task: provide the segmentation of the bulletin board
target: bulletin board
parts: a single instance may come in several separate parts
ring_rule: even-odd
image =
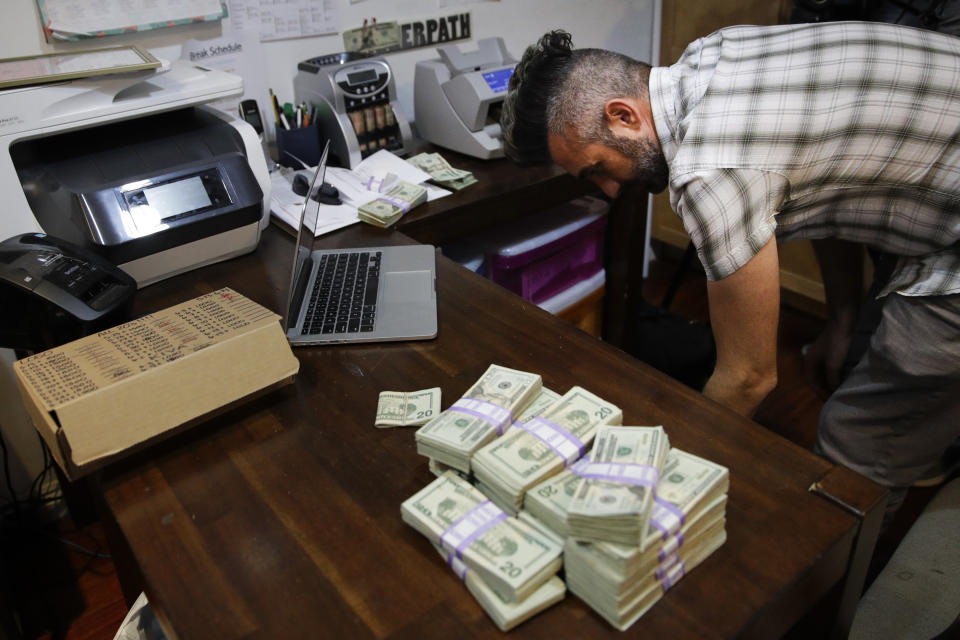
[[[95,3],[84,0],[37,0],[45,38],[49,42],[53,40],[77,40],[150,30],[154,29],[222,19],[228,15],[226,0],[101,0]]]

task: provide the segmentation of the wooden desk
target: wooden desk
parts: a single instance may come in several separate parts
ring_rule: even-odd
[[[428,145],[417,151],[439,152],[456,168],[473,172],[478,179],[478,183],[453,195],[419,206],[401,219],[396,225],[396,229],[422,243],[440,245],[454,240],[467,239],[476,232],[496,225],[507,224],[515,218],[558,205],[583,195],[600,193],[591,182],[576,179],[555,166],[533,167],[519,167],[507,159],[483,160]],[[647,193],[630,190],[612,202],[607,222],[605,260],[606,277],[602,333],[604,340],[616,346],[622,346],[624,334],[631,322],[628,301],[641,295],[646,225]]]
[[[544,385],[561,392],[579,383],[622,408],[626,425],[665,425],[672,444],[730,467],[727,543],[679,583],[625,637],[573,596],[511,632],[513,638],[682,638],[778,637],[836,584],[858,593],[876,534],[884,493],[874,484],[834,466],[717,405],[605,343],[595,339],[448,260],[438,256],[439,338],[422,342],[297,348],[301,368],[294,384],[261,397],[106,470],[98,479],[108,531],[115,525],[112,548],[128,598],[144,589],[170,638],[466,638],[502,636],[422,535],[400,521],[400,503],[434,478],[416,451],[413,428],[377,429],[372,425],[379,391],[442,387],[444,407],[452,403],[493,363],[542,373]],[[255,253],[163,281],[137,293],[136,312],[152,311],[226,285],[275,310],[280,310],[292,238],[270,227]],[[403,236],[360,225],[321,239],[324,247],[408,242]],[[807,490],[820,480],[832,494],[866,514],[864,520]]]

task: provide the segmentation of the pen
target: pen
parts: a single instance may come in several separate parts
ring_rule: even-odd
[[[276,121],[278,125],[281,123],[280,117],[280,113],[279,104],[276,96],[273,92],[272,89],[268,89],[269,95],[274,112]]]
[[[290,126],[288,121],[284,113],[280,112],[280,121],[282,125],[285,130],[290,130]]]

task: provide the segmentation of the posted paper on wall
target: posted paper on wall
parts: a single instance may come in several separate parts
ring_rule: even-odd
[[[336,0],[228,0],[230,29],[235,33],[256,34],[260,41],[267,41],[321,35],[334,34],[340,32],[338,5]]]
[[[199,66],[239,75],[243,80],[243,94],[211,102],[210,104],[237,117],[240,102],[247,99],[255,99],[262,115],[268,113],[271,105],[267,88],[262,49],[259,41],[244,34],[236,34],[208,40],[189,40],[182,45],[181,58]]]

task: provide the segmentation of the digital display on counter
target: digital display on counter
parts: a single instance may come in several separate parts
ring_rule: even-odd
[[[347,74],[348,84],[354,85],[378,79],[378,73],[374,68],[360,71]]]
[[[501,93],[507,91],[509,81],[515,68],[511,67],[481,74],[490,89],[495,93]]]

